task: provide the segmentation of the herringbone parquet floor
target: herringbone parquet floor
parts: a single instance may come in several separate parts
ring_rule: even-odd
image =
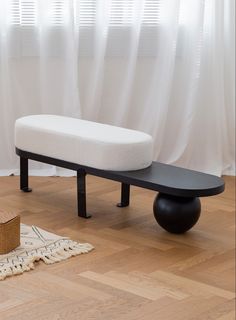
[[[30,180],[34,191],[27,195],[18,190],[19,177],[0,177],[0,209],[20,211],[23,223],[36,225],[58,234],[64,235],[83,242],[90,242],[95,246],[95,250],[88,254],[79,256],[60,263],[48,266],[38,262],[35,270],[0,282],[0,320],[16,319],[21,320],[78,320],[199,320],[234,320],[235,274],[235,219],[235,178],[226,176],[226,191],[221,195],[202,199],[202,215],[198,224],[189,232],[183,235],[168,234],[157,225],[152,214],[152,204],[155,192],[132,187],[130,207],[121,209],[114,205],[119,199],[119,183],[88,176],[88,208],[93,217],[87,221],[76,216],[76,178],[35,177]]]

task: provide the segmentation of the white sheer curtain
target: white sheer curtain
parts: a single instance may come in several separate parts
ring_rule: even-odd
[[[235,5],[233,0],[59,0],[0,0],[0,174],[17,173],[18,164],[14,151],[14,136],[13,131],[15,119],[23,115],[43,113],[60,114],[87,119],[142,130],[152,135],[155,141],[154,160],[216,174],[235,174],[235,143],[234,139],[235,117],[234,103],[235,67],[235,38],[234,33]],[[55,172],[50,169],[46,174]],[[43,167],[36,165],[34,169]]]

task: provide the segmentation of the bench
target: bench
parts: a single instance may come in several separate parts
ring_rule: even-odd
[[[130,195],[130,184],[159,192],[154,201],[153,208],[155,219],[164,229],[172,233],[184,233],[193,227],[200,217],[201,207],[199,197],[213,196],[224,191],[224,180],[216,176],[161,163],[152,161],[152,151],[153,145],[151,136],[145,133],[84,120],[52,115],[34,115],[18,119],[15,124],[15,140],[16,152],[20,157],[20,189],[25,192],[31,191],[28,185],[28,159],[77,171],[77,184],[78,216],[85,218],[92,217],[86,211],[86,174],[93,175],[121,182],[121,200],[118,206],[125,207],[129,205]]]

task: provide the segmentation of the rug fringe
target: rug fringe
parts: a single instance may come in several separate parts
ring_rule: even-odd
[[[23,272],[28,271],[34,269],[34,262],[41,260],[46,264],[53,264],[67,259],[73,256],[79,255],[90,251],[95,248],[91,244],[85,243],[81,244],[71,240],[67,239],[61,239],[51,245],[51,246],[40,248],[40,254],[36,255],[34,250],[28,252],[29,257],[25,257],[20,261],[10,261],[8,266],[0,270],[0,280],[4,280],[6,277],[23,273]]]

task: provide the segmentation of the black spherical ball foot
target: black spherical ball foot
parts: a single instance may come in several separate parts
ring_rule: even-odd
[[[199,219],[201,210],[201,204],[199,198],[186,198],[173,196],[159,193],[154,201],[153,208],[155,218],[159,225],[169,232],[174,233],[183,233],[187,231],[193,227]]]

